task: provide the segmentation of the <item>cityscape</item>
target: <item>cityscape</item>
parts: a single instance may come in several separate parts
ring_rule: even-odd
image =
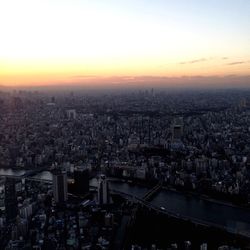
[[[0,157],[1,191],[0,195],[1,215],[1,245],[8,249],[248,249],[250,234],[249,191],[250,157],[249,153],[250,141],[249,133],[250,107],[250,91],[236,90],[204,91],[162,91],[152,89],[97,93],[69,92],[48,93],[25,91],[1,92]]]

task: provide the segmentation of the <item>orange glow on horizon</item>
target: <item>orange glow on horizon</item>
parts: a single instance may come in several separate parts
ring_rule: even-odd
[[[189,77],[202,76],[207,77],[214,76],[221,77],[229,75],[237,75],[239,76],[250,75],[249,63],[231,63],[223,59],[213,59],[205,61],[206,60],[202,59],[188,60],[184,60],[177,62],[165,63],[157,61],[149,60],[145,62],[136,62],[129,64],[129,61],[125,64],[120,63],[100,64],[83,64],[52,63],[43,63],[38,62],[34,63],[29,62],[21,64],[19,63],[14,64],[12,63],[0,63],[0,84],[7,86],[21,86],[65,84],[75,83],[80,84],[96,83],[101,84],[105,84],[107,79],[123,78],[127,77],[136,78],[144,76],[161,77]],[[129,82],[124,80],[120,83]]]
[[[250,75],[250,61],[248,4],[239,7],[240,16],[233,18],[225,12],[223,6],[229,6],[228,1],[222,0],[222,6],[215,10],[213,5],[208,3],[190,0],[191,4],[186,5],[186,0],[166,1],[157,0],[153,3],[146,3],[142,7],[140,1],[135,0],[130,3],[122,1],[100,1],[38,0],[9,0],[0,2],[0,29],[1,33],[0,54],[0,85],[11,86],[24,86],[78,83],[76,84],[107,84],[107,79],[117,81],[122,78],[122,84],[130,81],[125,78],[134,77],[142,79],[142,76],[165,77],[187,77],[202,76],[206,77],[234,75],[241,76]],[[232,3],[232,10],[238,7],[237,3]],[[218,18],[211,19],[211,13]],[[185,10],[182,6],[186,6],[190,11]]]

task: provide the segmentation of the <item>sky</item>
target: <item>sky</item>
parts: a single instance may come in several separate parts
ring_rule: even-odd
[[[0,85],[11,86],[26,86],[75,83],[84,84],[145,84],[157,82],[161,84],[173,84],[186,81],[204,82],[214,86],[218,82],[227,83],[227,79],[237,79],[235,84],[250,84],[250,0],[244,0],[122,0],[0,0]],[[206,79],[201,81],[196,79]]]

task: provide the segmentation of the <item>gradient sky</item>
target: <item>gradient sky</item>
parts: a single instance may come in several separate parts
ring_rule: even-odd
[[[22,85],[72,83],[122,82],[124,83],[139,80],[145,83],[148,78],[152,79],[177,78],[202,76],[211,79],[230,76],[245,77],[250,75],[250,0],[122,0],[0,0],[0,85]]]

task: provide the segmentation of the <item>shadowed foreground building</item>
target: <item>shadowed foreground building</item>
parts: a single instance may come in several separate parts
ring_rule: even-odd
[[[15,186],[16,182],[15,179],[11,178],[6,178],[5,185],[5,206],[6,218],[7,222],[9,222],[15,220],[16,217],[18,212],[17,207],[17,203],[16,190]]]
[[[77,167],[74,172],[74,187],[75,193],[79,195],[83,195],[89,192],[89,172],[87,168],[83,168]]]

